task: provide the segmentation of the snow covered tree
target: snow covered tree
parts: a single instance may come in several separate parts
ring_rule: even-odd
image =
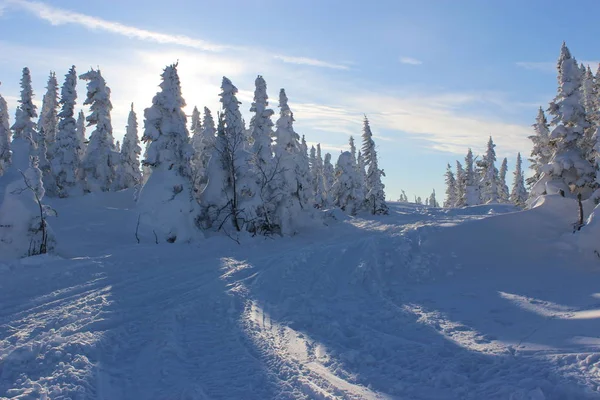
[[[56,133],[58,125],[58,85],[55,72],[51,72],[47,83],[46,92],[43,97],[42,106],[38,123],[38,134],[33,138],[37,146],[37,150],[36,154],[39,161],[39,169],[42,170],[44,177],[44,185],[46,188],[46,192],[54,193],[56,190],[50,187],[55,185],[55,179],[51,172],[51,168],[50,161],[53,156],[54,143],[56,138]]]
[[[355,142],[353,136],[350,136],[349,141],[350,151],[352,158],[352,160],[354,165],[357,165],[357,156]]]
[[[208,183],[201,195],[204,211],[204,221],[208,227],[213,227],[227,231],[226,222],[238,232],[245,228],[253,232],[258,218],[258,186],[256,180],[256,176],[251,169],[251,155],[247,150],[248,144],[246,132],[239,108],[240,103],[236,96],[238,90],[227,77],[223,77],[220,96],[223,110],[215,144],[208,171]]]
[[[367,170],[367,175],[365,183],[366,189],[366,208],[373,214],[388,214],[388,207],[385,201],[384,185],[381,181],[381,177],[385,175],[383,170],[379,169],[376,149],[368,119],[365,115],[362,136],[363,140],[362,153],[364,157]]]
[[[541,178],[543,166],[547,165],[552,155],[552,149],[550,145],[549,138],[550,133],[548,123],[542,107],[540,107],[536,118],[536,122],[532,125],[536,134],[529,136],[529,138],[533,143],[530,159],[529,157],[530,167],[534,172],[532,176],[527,181],[528,186],[531,187]]]
[[[48,209],[41,203],[45,193],[42,181],[42,173],[37,164],[37,159],[34,155],[31,159],[31,166],[23,172],[19,172],[20,178],[9,184],[6,188],[3,201],[0,207],[0,259],[18,258],[47,253],[53,250],[55,246],[55,241],[53,233],[46,221]]]
[[[558,93],[555,99],[550,103],[549,112],[553,117],[552,122],[553,128],[550,134],[550,142],[554,149],[548,164],[542,168],[543,173],[541,177],[532,189],[532,198],[546,193],[549,189],[551,193],[559,192],[577,194],[582,194],[585,199],[592,189],[594,176],[594,169],[584,150],[580,145],[584,138],[584,130],[587,125],[581,93],[581,87],[582,75],[575,59],[571,57],[565,45],[561,51],[558,79],[559,83]]]
[[[310,150],[309,157],[309,164],[311,175],[311,183],[313,195],[316,191],[316,148],[312,145]]]
[[[7,104],[6,100],[0,95],[0,176],[2,176],[8,168],[11,162],[11,157],[10,144],[11,134],[9,124],[9,116]]]
[[[461,206],[466,206],[479,205],[481,200],[481,195],[478,181],[475,175],[474,166],[474,159],[473,154],[471,149],[469,147],[467,155],[465,158],[464,179],[464,184],[461,198],[459,198]],[[457,172],[457,179],[458,177],[458,170]]]
[[[316,159],[315,174],[316,178],[315,201],[315,208],[322,208],[326,206],[327,202],[326,185],[325,181],[324,164],[322,156],[321,147],[319,142],[316,151]]]
[[[201,132],[202,128],[201,120],[201,116],[200,112],[196,106],[195,106],[192,113],[191,120],[191,126],[190,131],[192,134],[192,141],[194,137],[194,134],[199,133]]]
[[[581,88],[582,102],[585,113],[585,120],[584,133],[579,145],[582,149],[582,151],[588,160],[593,161],[593,149],[594,147],[593,136],[596,130],[598,113],[596,106],[597,93],[596,93],[594,81],[594,77],[589,66],[585,68],[582,63],[582,83]]]
[[[37,108],[33,103],[33,92],[31,84],[31,77],[29,69],[24,67],[21,82],[21,93],[18,106],[16,111],[15,122],[12,127],[13,135],[11,147],[13,152],[12,157],[12,164],[15,169],[24,171],[28,169],[30,164],[30,156],[36,156],[36,146],[34,140],[37,136],[33,119],[38,117]]]
[[[336,165],[335,174],[335,181],[332,190],[334,202],[335,206],[339,207],[350,215],[356,215],[363,207],[364,199],[362,183],[360,181],[350,152],[347,151],[340,154]]]
[[[330,152],[325,154],[323,169],[324,182],[326,195],[326,201],[325,206],[328,207],[333,204],[333,199],[331,190],[334,183],[334,168],[331,162],[331,156]],[[363,176],[364,174],[364,166],[363,168]],[[365,181],[361,179],[361,183]]]
[[[260,74],[255,81],[254,100],[249,111],[254,113],[250,123],[251,128],[252,156],[251,162],[258,185],[257,195],[259,200],[256,219],[254,226],[251,230],[266,233],[270,233],[279,229],[276,220],[276,211],[279,199],[279,194],[277,188],[278,180],[282,172],[282,168],[273,155],[272,145],[274,133],[273,129],[274,125],[271,118],[274,114],[273,110],[268,108],[268,99],[266,82]]]
[[[459,161],[456,161],[456,192],[455,196],[456,200],[455,207],[462,207],[467,206],[467,196],[466,192],[467,184],[467,179],[465,171],[462,165]]]
[[[527,192],[525,187],[523,174],[522,167],[522,161],[520,153],[518,153],[514,175],[514,181],[510,197],[510,201],[516,205],[520,207],[524,207],[527,199]]]
[[[86,118],[84,113],[81,109],[77,117],[76,127],[76,133],[78,144],[78,158],[80,163],[83,162],[84,157],[87,149],[86,128]]]
[[[508,187],[506,183],[507,165],[507,158],[504,158],[499,172],[498,191],[498,201],[502,203],[509,203],[509,191]]]
[[[436,199],[435,189],[434,188],[428,200],[428,204],[430,207],[437,208],[439,207],[439,204]]]
[[[278,204],[276,212],[278,222],[282,234],[289,235],[295,234],[302,220],[302,212],[306,213],[313,208],[309,204],[312,198],[308,160],[305,141],[300,142],[300,136],[293,130],[293,114],[288,104],[288,99],[284,89],[281,89],[279,95],[280,116],[276,122],[276,129],[275,133],[276,141],[274,148],[275,158],[283,170],[278,180]]]
[[[77,177],[79,166],[79,143],[76,130],[76,122],[74,116],[74,109],[77,96],[76,87],[77,76],[75,70],[73,65],[66,75],[65,81],[61,89],[61,97],[60,101],[61,109],[58,115],[59,120],[52,160],[51,163],[52,172],[56,180],[57,194],[61,197],[66,197],[79,191],[77,187]]]
[[[90,105],[91,114],[86,117],[89,126],[95,127],[91,134],[82,165],[88,191],[106,191],[110,190],[115,179],[116,169],[120,158],[116,148],[112,131],[111,115],[112,105],[110,98],[110,90],[101,74],[101,70],[91,70],[83,74],[79,78],[87,81],[87,97],[83,104]]]
[[[141,184],[142,178],[140,168],[140,160],[141,148],[139,142],[137,117],[132,104],[128,119],[126,130],[120,154],[120,163],[118,164],[115,183],[115,189],[119,190],[133,187]]]
[[[446,190],[446,198],[444,204],[444,208],[452,208],[456,206],[457,202],[457,197],[456,199],[457,192],[456,181],[453,173],[450,164],[448,164],[445,176]]]
[[[498,175],[498,171],[495,166],[496,156],[494,148],[495,148],[495,144],[493,142],[492,137],[490,137],[488,143],[483,165],[485,168],[481,186],[482,187],[481,196],[482,202],[485,204],[494,203],[498,203],[498,192],[499,194],[498,183],[499,179]]]
[[[366,181],[365,160],[360,150],[358,151],[357,162],[357,168],[360,180],[364,184]]]
[[[143,164],[151,167],[152,172],[140,192],[138,200],[138,207],[140,211],[140,223],[156,234],[160,241],[173,242],[186,242],[201,236],[198,226],[200,208],[194,197],[192,189],[190,161],[193,151],[189,142],[189,136],[184,108],[186,104],[181,94],[181,86],[176,63],[166,67],[161,75],[160,91],[154,96],[151,107],[145,109],[144,133],[142,140],[149,143]]]

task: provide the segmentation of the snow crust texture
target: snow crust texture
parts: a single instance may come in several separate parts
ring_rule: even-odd
[[[511,205],[476,206],[453,210],[429,209],[390,202],[390,215],[363,218],[331,213],[327,226],[282,239],[244,238],[241,246],[220,235],[192,244],[158,244],[145,236],[137,245],[134,235],[137,218],[130,190],[114,193],[92,193],[84,197],[51,200],[60,217],[52,221],[61,256],[36,256],[0,265],[0,399],[547,399],[600,399],[600,303],[598,261],[582,258],[577,249],[556,245],[563,242],[558,232],[568,230],[572,222],[558,199],[548,196],[547,201],[528,211],[519,212]]]

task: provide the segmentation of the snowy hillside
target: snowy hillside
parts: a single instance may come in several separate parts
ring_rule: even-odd
[[[345,217],[291,238],[245,238],[241,246],[224,236],[215,236],[193,244],[154,244],[152,238],[135,239],[136,218],[130,191],[51,200],[59,216],[50,220],[58,242],[57,256],[43,255],[0,264],[0,399],[335,399],[565,399],[600,398],[600,300],[598,259],[580,255],[566,243],[560,232],[569,231],[575,217],[565,216],[565,199],[548,196],[539,207],[519,213],[510,205],[491,205],[452,210],[433,209],[390,203],[390,216]]]

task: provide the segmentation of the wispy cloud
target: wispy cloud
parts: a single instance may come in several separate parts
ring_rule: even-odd
[[[420,60],[410,57],[402,57],[401,56],[400,61],[402,64],[415,65],[421,65],[423,62]]]
[[[31,13],[39,18],[49,22],[53,25],[75,24],[94,30],[101,30],[141,40],[150,41],[165,44],[173,44],[192,48],[205,51],[220,51],[226,48],[227,46],[217,44],[183,35],[175,35],[151,31],[134,27],[71,11],[53,7],[43,3],[23,0],[6,0],[6,4],[12,5]]]
[[[515,64],[519,67],[530,70],[536,70],[544,72],[552,72],[556,71],[556,63],[552,62],[518,62]]]
[[[279,55],[273,57],[286,63],[311,66],[342,70],[347,70],[350,68],[345,65],[332,63],[320,60],[304,57],[298,57]]]

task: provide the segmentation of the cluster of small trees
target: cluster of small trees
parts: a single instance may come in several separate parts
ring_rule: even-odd
[[[487,145],[486,153],[480,158],[474,156],[470,147],[466,154],[464,168],[460,161],[456,161],[456,168],[454,172],[450,164],[448,164],[445,176],[446,188],[446,198],[444,204],[444,208],[460,207],[496,203],[512,203],[521,207],[525,206],[527,195],[522,168],[521,154],[518,152],[512,188],[510,192],[506,183],[507,165],[507,158],[503,159],[499,171],[496,167],[495,145],[491,136]]]
[[[293,130],[294,119],[284,88],[279,93],[279,118],[273,123],[274,112],[269,106],[265,80],[259,75],[255,82],[254,101],[251,106],[252,118],[247,129],[242,118],[236,88],[228,78],[223,78],[220,97],[222,108],[215,120],[206,106],[203,114],[195,107],[188,130],[177,65],[164,68],[159,91],[144,113],[144,132],[141,140],[147,143],[140,170],[141,149],[136,115],[132,105],[122,146],[115,142],[112,131],[110,91],[100,71],[92,69],[78,77],[87,82],[87,95],[83,104],[89,106],[90,112],[86,117],[82,110],[75,120],[77,76],[74,65],[67,74],[59,96],[56,74],[50,74],[39,117],[33,99],[30,72],[24,67],[19,104],[14,125],[10,129],[6,103],[0,95],[0,173],[4,185],[21,178],[20,171],[39,170],[47,196],[65,197],[96,191],[113,191],[136,187],[141,226],[150,226],[155,236],[171,242],[191,239],[203,230],[245,231],[263,234],[293,234],[309,219],[317,219],[315,210],[336,206],[353,215],[363,210],[376,214],[387,214],[382,176],[369,122],[365,116],[362,138],[363,145],[357,156],[352,137],[349,151],[341,154],[334,169],[329,152],[322,157],[320,145],[311,148],[309,153],[305,139]],[[91,135],[86,139],[86,128],[93,128]]]
[[[542,195],[559,193],[565,196],[580,196],[584,200],[591,198],[596,199],[600,196],[593,194],[600,186],[600,142],[599,138],[600,120],[600,70],[594,75],[589,66],[577,63],[564,42],[557,62],[558,80],[558,89],[556,97],[550,102],[547,112],[552,116],[551,122],[547,121],[544,111],[540,107],[534,126],[534,135],[530,136],[533,146],[530,160],[533,174],[527,181],[530,186],[530,202]]]
[[[424,199],[419,196],[415,195],[414,199],[413,204],[422,205],[435,208],[440,207],[440,205],[436,198],[435,188],[430,195]],[[401,190],[401,193],[397,201],[401,203],[410,203],[407,195],[404,190]]]

